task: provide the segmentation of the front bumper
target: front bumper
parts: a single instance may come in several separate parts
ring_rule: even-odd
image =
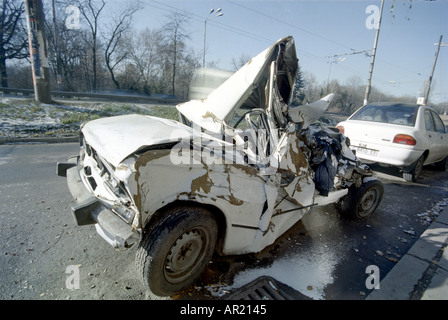
[[[57,175],[67,178],[67,182],[70,192],[77,204],[71,208],[76,222],[79,226],[95,224],[96,230],[100,236],[115,248],[125,247],[130,247],[141,238],[140,233],[116,215],[103,203],[97,198],[92,195],[84,185],[79,174],[78,163],[79,157],[72,157],[65,163],[57,163]]]

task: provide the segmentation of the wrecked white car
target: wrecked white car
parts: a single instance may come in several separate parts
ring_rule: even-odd
[[[95,224],[99,234],[114,247],[128,247],[138,242],[136,261],[144,283],[150,294],[157,296],[169,296],[192,284],[201,274],[215,251],[222,255],[234,255],[260,251],[273,242],[315,206],[335,203],[343,215],[352,218],[364,218],[370,216],[381,202],[383,191],[382,183],[374,178],[368,167],[361,164],[349,148],[346,138],[337,131],[312,123],[332,100],[332,94],[313,104],[289,109],[298,66],[294,41],[291,36],[280,40],[251,60],[204,99],[190,101],[177,106],[181,118],[179,122],[149,116],[131,115],[99,119],[83,124],[80,138],[81,150],[80,155],[58,164],[58,174],[67,177],[68,186],[76,202],[72,210],[78,225]]]

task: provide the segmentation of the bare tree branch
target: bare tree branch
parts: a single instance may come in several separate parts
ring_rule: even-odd
[[[115,75],[114,70],[118,64],[124,60],[128,54],[128,50],[122,46],[122,41],[126,32],[130,29],[133,15],[140,9],[140,4],[137,0],[132,2],[126,1],[123,10],[117,10],[118,14],[113,16],[108,31],[103,37],[106,44],[105,52],[104,53],[106,66],[113,82],[116,88],[120,89],[120,84]],[[123,7],[123,3],[121,2],[119,7]]]
[[[15,0],[3,0],[0,4],[0,67],[1,83],[2,87],[8,87],[7,72],[6,61],[12,59],[25,59],[28,55],[27,49],[28,45],[27,34],[24,21],[25,18],[24,13],[24,5],[23,1]]]

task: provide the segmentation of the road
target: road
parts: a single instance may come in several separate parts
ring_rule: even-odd
[[[143,287],[137,279],[134,269],[135,248],[121,251],[115,250],[97,235],[94,226],[76,227],[69,208],[74,204],[64,179],[55,175],[56,162],[65,160],[78,152],[78,145],[73,143],[62,144],[0,145],[0,193],[0,299],[145,299]],[[286,289],[296,299],[307,297],[315,299],[364,299],[369,292],[366,286],[366,268],[371,264],[379,267],[381,280],[408,250],[429,224],[422,223],[430,210],[437,210],[437,205],[445,204],[448,199],[448,172],[441,172],[426,166],[418,183],[406,183],[395,170],[374,168],[377,176],[385,183],[385,197],[373,218],[356,222],[341,220],[332,205],[316,209],[306,216],[272,245],[259,253],[240,256],[216,257],[197,284],[176,297],[180,299],[214,299],[226,292],[262,275],[266,274],[287,285]],[[73,267],[79,271],[79,288],[70,286]]]
[[[0,299],[142,299],[143,289],[132,271],[134,254],[132,250],[117,252],[97,235],[94,226],[81,228],[76,226],[70,212],[70,208],[74,203],[64,178],[56,176],[56,161],[66,161],[68,155],[74,155],[78,153],[79,144],[38,144],[34,145],[0,145],[0,190],[1,194],[0,211],[1,226],[0,233],[1,244],[0,255]],[[66,282],[70,274],[70,266],[78,266],[80,273],[80,289],[67,290]]]

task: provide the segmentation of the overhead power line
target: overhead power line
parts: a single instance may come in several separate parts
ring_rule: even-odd
[[[225,0],[228,2],[245,9],[251,12],[256,13],[260,15],[275,21],[279,23],[283,24],[301,31],[311,35],[332,43],[339,46],[350,49],[350,50],[355,51],[355,49],[349,47],[343,44],[337,42],[331,39],[325,37],[321,35],[315,33],[292,24],[285,21],[271,16],[252,8],[247,7],[243,5],[230,0]]]
[[[281,19],[274,17],[252,8],[247,7],[239,3],[237,3],[231,0],[225,0],[228,2],[236,6],[243,8],[248,11],[257,14],[275,21],[282,24],[296,29],[326,41],[353,51],[352,55],[353,54],[366,53],[366,55],[370,56],[372,55],[364,51],[373,51],[369,50],[357,51],[353,48],[323,36],[305,29],[293,24],[287,22]],[[421,75],[421,72],[412,71],[406,68],[396,64],[392,63],[378,57],[377,60],[408,72],[414,74]],[[347,53],[343,55],[348,55]]]
[[[246,31],[237,27],[231,26],[219,21],[209,21],[209,23],[214,25],[226,31],[230,32],[259,41],[270,44],[271,44],[279,39],[271,39],[255,34]],[[165,11],[172,12],[177,12],[188,15],[191,19],[201,23],[204,21],[204,17],[192,12],[182,9],[177,8],[171,5],[154,0],[143,1],[145,4]],[[326,63],[325,59],[310,52],[300,49],[296,50],[303,55],[319,61],[325,63]],[[157,5],[153,4],[156,3]]]
[[[265,43],[271,44],[279,39],[271,39],[257,34],[251,33],[237,27],[228,25],[221,21],[214,20],[207,22],[218,28],[248,38]],[[163,2],[155,0],[143,0],[144,4],[158,9],[164,11],[172,13],[181,13],[188,16],[191,19],[202,24],[205,18],[206,17],[187,10],[181,9]],[[269,18],[317,37],[353,51],[350,55],[359,53],[354,49],[317,34],[304,29],[258,11],[254,10],[229,0],[227,1],[252,12]],[[300,48],[296,48],[299,55],[307,57],[322,63],[327,63],[328,61],[323,57],[307,51]],[[336,68],[357,75],[363,73],[358,70],[355,70],[349,67],[341,65],[335,65]],[[365,51],[358,51],[363,52]]]
[[[150,2],[158,4],[159,6],[152,4],[145,0],[144,3],[150,6],[155,7],[162,10],[172,12],[179,12],[188,15],[192,19],[199,22],[203,23],[205,18],[205,17],[189,11],[182,9],[180,9],[162,2],[154,0],[149,0]],[[260,36],[256,34],[250,33],[244,30],[215,21],[210,21],[210,24],[219,25],[223,29],[227,31],[251,38],[255,40],[270,43],[274,40]]]
[[[373,50],[363,50],[361,51],[357,51],[349,53],[339,54],[332,55],[330,56],[325,56],[325,58],[335,58],[340,57],[347,56],[351,55],[364,54],[369,57],[372,55],[368,52]]]

